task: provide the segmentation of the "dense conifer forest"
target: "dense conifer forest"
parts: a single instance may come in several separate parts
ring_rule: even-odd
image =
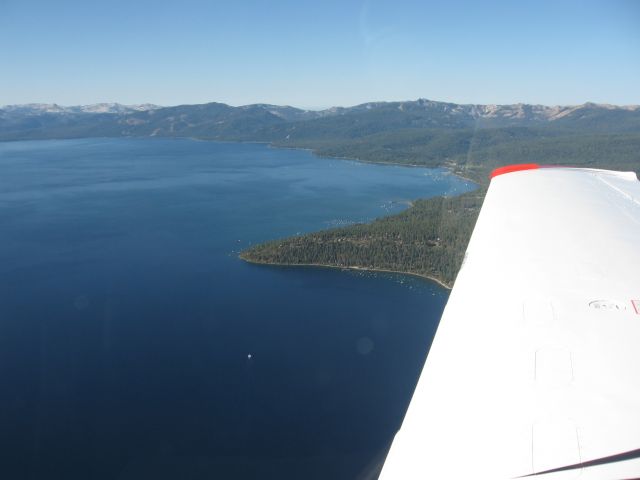
[[[319,265],[339,267],[354,267],[405,272],[433,278],[448,286],[452,285],[459,268],[482,202],[484,190],[480,189],[457,197],[439,197],[418,200],[409,208],[399,214],[381,218],[367,224],[360,224],[277,240],[258,245],[242,252],[240,257],[251,262],[290,265]]]
[[[316,112],[291,107],[260,104],[237,107],[216,103],[168,107],[142,106],[131,108],[119,105],[68,107],[41,104],[0,107],[0,140],[16,140],[105,136],[112,137],[191,137],[206,140],[266,142],[278,147],[311,149],[321,156],[350,158],[369,162],[444,167],[479,184],[479,190],[459,197],[418,200],[405,212],[372,222],[274,241],[254,247],[242,253],[242,258],[254,262],[298,265],[307,264],[402,271],[432,277],[450,286],[455,278],[481,205],[490,172],[496,167],[517,163],[540,163],[640,171],[640,107],[585,104],[576,106],[508,105],[464,105],[420,99],[406,102],[374,102],[346,108],[338,107]]]

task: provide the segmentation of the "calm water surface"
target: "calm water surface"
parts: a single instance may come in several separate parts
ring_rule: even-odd
[[[433,283],[403,276],[345,272],[327,269],[266,267],[247,264],[237,258],[237,252],[255,242],[365,220],[402,210],[411,198],[466,192],[473,186],[440,170],[383,166],[318,158],[306,151],[278,150],[255,144],[231,144],[169,139],[87,139],[79,140],[0,143],[0,479],[210,479],[215,478],[350,479],[372,469],[400,423],[448,293]]]

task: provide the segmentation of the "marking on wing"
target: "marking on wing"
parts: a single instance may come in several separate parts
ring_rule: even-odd
[[[594,309],[604,311],[625,311],[626,307],[623,303],[612,300],[594,300],[589,303],[589,306]]]
[[[570,351],[564,348],[546,347],[538,349],[535,353],[535,367],[534,378],[537,384],[552,388],[562,387],[570,384],[574,380],[573,365],[573,359]]]
[[[528,170],[533,170],[541,168],[539,164],[529,163],[531,164],[522,164],[508,165],[494,169],[490,175],[490,180],[498,176],[510,173]]]
[[[631,300],[631,303],[636,314],[640,315],[640,300]]]

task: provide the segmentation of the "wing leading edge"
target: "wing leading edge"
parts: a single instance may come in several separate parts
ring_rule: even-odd
[[[381,479],[504,479],[534,476],[545,478],[618,479],[640,477],[640,183],[633,173],[567,168],[541,168],[531,164],[525,169],[508,170],[493,177],[461,268],[400,432],[396,435],[381,474]]]

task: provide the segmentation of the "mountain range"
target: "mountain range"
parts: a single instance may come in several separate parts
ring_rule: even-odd
[[[61,136],[82,135],[82,130],[92,130],[95,125],[110,126],[105,135],[142,136],[151,135],[174,136],[205,136],[209,138],[225,138],[229,135],[243,137],[248,134],[276,140],[281,132],[281,138],[307,136],[308,127],[348,129],[344,134],[353,136],[396,128],[431,128],[442,129],[487,128],[523,126],[545,126],[549,125],[605,131],[631,131],[640,128],[640,105],[620,106],[590,103],[574,106],[549,106],[524,104],[496,105],[456,104],[419,99],[405,102],[373,102],[350,107],[335,107],[324,110],[305,110],[287,106],[257,104],[235,107],[220,103],[162,107],[150,104],[126,105],[115,103],[103,103],[80,106],[62,106],[55,104],[38,104],[10,105],[0,108],[0,138],[5,139],[53,137],[54,133]],[[65,131],[59,128],[64,126],[70,127]]]
[[[255,104],[235,107],[221,103],[213,103],[164,107],[149,104],[127,105],[112,103],[65,107],[54,104],[11,105],[0,108],[0,140],[12,140],[99,137],[191,137],[211,140],[267,142],[277,146],[311,148],[323,155],[347,157],[379,162],[408,163],[432,166],[444,165],[473,178],[479,178],[495,165],[525,161],[545,163],[575,163],[593,166],[613,165],[638,170],[640,161],[640,106],[620,106],[590,103],[574,106],[550,106],[523,104],[503,105],[458,104],[419,99],[405,102],[372,102],[350,107],[335,107],[323,110],[307,110],[286,106]]]

